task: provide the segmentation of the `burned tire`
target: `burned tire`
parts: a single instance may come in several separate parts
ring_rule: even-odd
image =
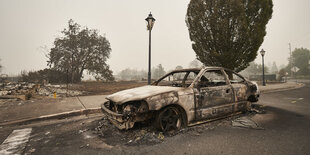
[[[182,126],[182,115],[179,109],[175,107],[171,106],[170,106],[161,110],[157,115],[155,120],[155,124],[158,129],[164,132],[173,130],[177,130],[181,128]]]

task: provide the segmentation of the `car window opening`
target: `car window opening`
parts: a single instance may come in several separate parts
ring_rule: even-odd
[[[155,83],[155,85],[160,86],[164,86],[181,87],[189,87],[192,83],[198,74],[199,72],[188,71],[185,71],[181,72],[174,72],[167,75],[162,79]]]
[[[198,87],[210,87],[226,85],[225,77],[221,71],[222,70],[209,70],[211,71],[206,71],[201,77],[198,83]]]

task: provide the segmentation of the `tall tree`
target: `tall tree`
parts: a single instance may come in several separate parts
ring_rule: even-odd
[[[63,30],[62,33],[65,36],[56,38],[54,42],[54,46],[51,50],[48,56],[49,56],[48,65],[53,69],[66,73],[70,73],[73,82],[79,82],[83,76],[83,73],[86,69],[90,75],[91,73],[96,79],[109,80],[114,80],[114,78],[108,64],[106,62],[110,55],[111,49],[109,41],[103,36],[99,35],[97,30],[91,29],[86,28],[88,27],[82,27],[70,19],[68,23],[68,28]]]
[[[201,68],[203,65],[201,62],[196,59],[195,59],[189,63],[189,67],[192,68]]]
[[[131,80],[140,80],[147,79],[147,72],[144,70],[140,70],[140,71],[136,69],[133,69],[127,68],[123,70],[118,73],[117,76],[120,80],[126,80],[124,81]]]
[[[265,28],[269,20],[272,16],[273,8],[272,0],[195,0],[191,0],[188,6],[186,18],[186,22],[188,27],[190,38],[192,42],[192,47],[196,54],[197,59],[201,61],[205,65],[220,66],[228,68],[238,72],[249,66],[249,62],[253,61],[256,58],[258,50],[263,41],[266,34]]]
[[[274,63],[273,61],[273,64],[270,71],[271,73],[276,74],[278,73],[278,68],[275,61]]]
[[[2,71],[2,65],[0,63],[0,74]],[[0,60],[1,62],[1,58]]]
[[[180,65],[179,65],[177,66],[176,66],[175,70],[179,70],[184,68]]]
[[[241,74],[248,77],[252,75],[261,75],[262,73],[262,65],[260,64],[256,64],[254,61],[249,63],[251,64],[245,69],[241,72],[239,73]],[[264,69],[265,73],[268,73],[269,72],[269,68],[265,65],[264,64]]]
[[[280,80],[284,80],[282,79],[288,74],[285,69],[286,68],[281,68],[283,69],[280,69],[278,73],[279,75],[278,79]]]
[[[259,64],[257,65],[257,69],[260,73],[261,75],[262,73],[262,66],[263,65]],[[266,67],[264,64],[264,73],[267,74],[269,73],[269,69],[267,65]]]
[[[250,74],[248,75],[256,75],[261,74],[261,70],[259,70],[258,65],[258,63],[257,65],[254,61],[252,62],[251,62],[249,66],[244,70],[246,72]]]
[[[165,70],[164,69],[160,63],[157,67],[152,69],[152,78],[157,79],[161,77],[166,74]]]
[[[292,57],[293,61],[292,66],[296,66],[299,69],[297,73],[300,75],[309,75],[310,73],[310,55],[310,50],[305,48],[296,48],[292,53]]]

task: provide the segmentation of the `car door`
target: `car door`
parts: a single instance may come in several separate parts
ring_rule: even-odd
[[[240,75],[235,73],[235,72],[229,70],[225,70],[225,72],[228,76],[230,83],[233,89],[234,95],[234,102],[236,103],[234,112],[245,110],[245,108],[247,108],[248,90],[248,86],[245,79]]]
[[[208,70],[203,73],[198,82],[197,89],[198,89],[198,93],[196,97],[197,104],[196,106],[197,113],[196,111],[196,116],[197,120],[202,119],[211,118],[221,116],[233,112],[233,105],[230,103],[233,103],[233,93],[232,88],[227,80],[225,75],[222,70],[218,69],[213,69],[215,70]]]

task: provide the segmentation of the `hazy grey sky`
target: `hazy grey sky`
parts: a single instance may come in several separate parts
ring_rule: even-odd
[[[61,35],[61,31],[67,27],[68,20],[71,19],[83,26],[94,29],[98,29],[102,35],[106,35],[107,39],[110,41],[112,50],[111,57],[108,62],[115,73],[126,68],[147,69],[148,57],[148,34],[146,27],[145,19],[151,10],[156,20],[152,33],[152,66],[162,64],[165,69],[174,69],[177,65],[188,66],[189,62],[195,59],[195,54],[192,49],[185,20],[186,11],[189,0],[86,0],[0,0],[0,55],[1,63],[4,67],[2,72],[10,74],[18,74],[22,70],[36,70],[45,68],[47,59],[44,54],[42,47],[46,46],[49,50],[53,45],[53,42],[56,37]],[[274,0],[274,11],[273,16],[267,26],[267,34],[264,42],[262,46],[266,51],[266,63],[276,61],[278,65],[285,64],[289,55],[288,44],[290,41],[293,49],[297,47],[304,47],[310,49],[310,0]],[[257,56],[256,62],[261,63],[261,57]]]

